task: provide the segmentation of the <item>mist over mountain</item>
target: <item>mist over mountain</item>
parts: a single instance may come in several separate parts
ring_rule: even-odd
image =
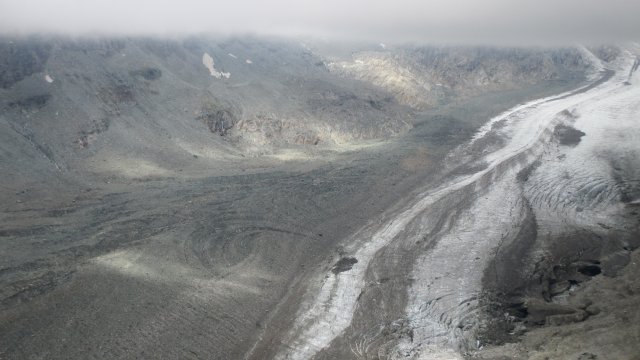
[[[402,0],[391,2],[382,0],[316,1],[273,0],[267,3],[255,0],[241,0],[223,3],[192,0],[166,0],[159,3],[154,1],[96,0],[89,2],[77,0],[42,1],[38,0],[3,0],[0,4],[0,33],[27,34],[40,33],[74,35],[150,35],[170,37],[209,33],[226,36],[253,34],[272,36],[324,38],[334,41],[360,41],[393,43],[490,44],[530,45],[535,44],[563,44],[592,41],[608,42],[637,40],[640,29],[635,15],[640,11],[640,5],[636,2],[620,0],[609,1],[605,4],[596,0],[535,1],[531,0],[519,1],[491,0],[480,3],[472,0]]]

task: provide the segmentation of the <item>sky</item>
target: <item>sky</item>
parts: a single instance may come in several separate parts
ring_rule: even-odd
[[[398,42],[440,41],[479,42],[524,42],[636,40],[640,37],[640,0],[378,0],[270,0],[238,0],[216,1],[182,0],[0,0],[0,34],[46,33],[81,35],[150,35],[169,36],[208,33],[225,35],[242,34],[289,36],[308,36],[317,38]]]

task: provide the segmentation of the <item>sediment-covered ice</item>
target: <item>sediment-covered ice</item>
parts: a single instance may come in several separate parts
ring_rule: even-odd
[[[603,202],[613,195],[612,184],[593,158],[602,155],[602,144],[616,143],[616,138],[626,137],[615,151],[627,151],[630,144],[638,143],[637,121],[633,120],[640,108],[640,86],[623,84],[635,58],[626,52],[617,62],[607,65],[617,72],[603,82],[571,92],[533,101],[517,107],[490,121],[474,138],[472,142],[495,130],[505,141],[505,146],[472,161],[488,165],[475,172],[457,176],[437,187],[426,191],[395,214],[389,214],[373,221],[350,239],[346,252],[358,260],[351,270],[336,274],[331,273],[318,279],[321,285],[310,290],[307,302],[303,304],[287,340],[287,347],[277,357],[283,359],[307,359],[325,348],[350,325],[361,292],[365,284],[365,275],[375,254],[393,241],[408,241],[436,231],[436,216],[454,216],[445,213],[437,214],[438,204],[465,196],[469,198],[468,204],[449,221],[448,227],[429,240],[434,244],[429,251],[419,256],[412,273],[413,282],[408,291],[407,317],[413,330],[413,337],[399,342],[395,353],[414,358],[434,358],[462,348],[476,348],[483,345],[473,338],[474,331],[473,318],[483,312],[476,298],[482,288],[481,279],[492,255],[501,242],[514,237],[519,223],[525,215],[523,186],[516,180],[518,172],[540,159],[547,160],[554,155],[554,128],[569,121],[563,110],[580,115],[573,125],[586,133],[583,142],[563,158],[570,163],[564,170],[554,170],[553,164],[537,173],[540,178],[532,183],[545,189],[530,189],[532,201],[561,208],[564,194],[582,191],[581,201]],[[458,160],[473,158],[466,153],[471,147],[461,146],[454,154]],[[562,182],[559,171],[568,171],[583,180]],[[492,125],[497,121],[505,122],[499,129],[493,129]],[[416,226],[407,227],[412,223],[420,223]],[[588,163],[596,164],[590,169]]]

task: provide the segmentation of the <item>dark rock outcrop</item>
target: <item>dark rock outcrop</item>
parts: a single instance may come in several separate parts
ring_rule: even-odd
[[[15,41],[5,40],[0,42],[0,87],[6,89],[11,87],[16,83],[33,74],[44,70],[51,51],[51,46],[45,42],[40,40],[22,41]]]

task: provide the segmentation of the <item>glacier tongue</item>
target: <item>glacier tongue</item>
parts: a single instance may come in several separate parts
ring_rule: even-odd
[[[517,107],[491,122],[504,121],[506,125],[495,131],[506,140],[504,146],[474,161],[488,165],[473,173],[456,176],[440,186],[426,191],[394,215],[377,219],[353,236],[347,252],[359,261],[348,272],[329,274],[320,280],[321,286],[310,292],[289,335],[288,346],[277,358],[298,359],[310,358],[327,347],[350,326],[371,261],[378,252],[392,242],[402,242],[412,247],[418,239],[436,233],[435,237],[428,240],[434,245],[419,257],[413,268],[406,313],[413,336],[399,341],[393,353],[399,356],[423,359],[452,354],[452,350],[474,349],[483,346],[475,337],[483,310],[480,298],[483,273],[502,242],[513,240],[529,206],[517,174],[535,161],[553,153],[554,127],[565,122],[564,110],[597,114],[601,120],[585,125],[588,138],[613,115],[620,114],[624,104],[636,104],[623,115],[627,118],[638,109],[638,86],[624,86],[623,83],[634,58],[628,53],[614,65],[616,74],[605,81],[573,92],[539,100]],[[593,159],[594,146],[578,146],[572,156],[575,162]],[[612,140],[597,134],[584,143],[594,142],[599,146]],[[458,160],[472,158],[472,154],[464,154],[469,148],[462,147],[455,152]],[[469,207],[452,215],[448,203]],[[474,141],[494,130],[488,126],[475,137]],[[443,229],[436,219],[451,217]],[[637,124],[627,121],[625,125],[637,130]],[[576,125],[582,126],[587,120],[579,120]]]

